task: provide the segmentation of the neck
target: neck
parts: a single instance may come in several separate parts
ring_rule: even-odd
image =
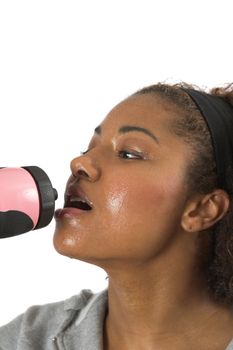
[[[164,259],[148,262],[139,266],[131,266],[124,264],[124,269],[109,269],[108,273],[109,277],[109,309],[106,321],[106,336],[107,342],[119,345],[105,348],[138,349],[145,348],[150,349],[154,349],[156,344],[164,345],[164,340],[168,345],[168,349],[174,342],[174,337],[182,339],[186,333],[195,339],[199,330],[204,332],[210,326],[210,322],[216,322],[216,316],[222,308],[211,301],[208,295],[204,280],[199,270],[194,264],[192,258],[187,259],[185,254],[179,254],[179,259],[167,259],[166,264]],[[181,345],[178,349],[184,349]]]
[[[189,313],[191,305],[195,308],[197,303],[207,299],[207,293],[200,279],[195,278],[193,273],[185,276],[174,272],[173,265],[156,275],[154,268],[144,267],[138,268],[134,271],[131,270],[129,274],[124,271],[124,276],[121,272],[119,277],[109,275],[109,315],[115,316],[116,320],[120,314],[124,321],[124,328],[127,321],[129,326],[140,328],[147,323],[155,325],[159,333],[165,328],[168,329],[169,324],[173,330],[179,315],[182,321],[185,311]]]

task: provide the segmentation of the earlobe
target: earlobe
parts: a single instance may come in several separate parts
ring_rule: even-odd
[[[220,189],[217,189],[212,192],[207,194],[198,194],[193,197],[187,204],[182,217],[181,225],[184,230],[188,232],[195,232],[205,230],[211,227],[223,218],[226,214],[228,210],[229,206],[229,198],[228,194],[224,191]]]

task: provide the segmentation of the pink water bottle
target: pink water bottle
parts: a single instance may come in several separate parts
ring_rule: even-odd
[[[57,191],[53,188],[49,178],[45,172],[40,168],[36,166],[26,166],[28,167],[12,168],[0,168],[0,238],[10,237],[47,226],[53,218],[55,206],[55,201],[57,198]]]

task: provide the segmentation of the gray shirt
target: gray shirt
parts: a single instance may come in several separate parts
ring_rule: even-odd
[[[8,324],[0,328],[0,350],[93,350],[103,350],[103,324],[107,306],[107,291],[95,294],[88,290],[83,290],[80,294],[64,301],[40,306],[31,306],[24,314],[19,316]]]
[[[29,308],[24,314],[19,316],[8,324],[0,328],[0,350],[103,350],[103,324],[107,309],[107,290],[94,295],[90,290],[83,290],[80,294],[62,302],[53,303],[41,306],[34,306]],[[232,341],[225,350],[233,350],[233,339]]]

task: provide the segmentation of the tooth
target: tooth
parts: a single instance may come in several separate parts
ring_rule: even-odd
[[[72,198],[69,200],[72,202],[77,202],[77,201],[81,202],[86,203],[86,201],[80,198],[76,197]]]

